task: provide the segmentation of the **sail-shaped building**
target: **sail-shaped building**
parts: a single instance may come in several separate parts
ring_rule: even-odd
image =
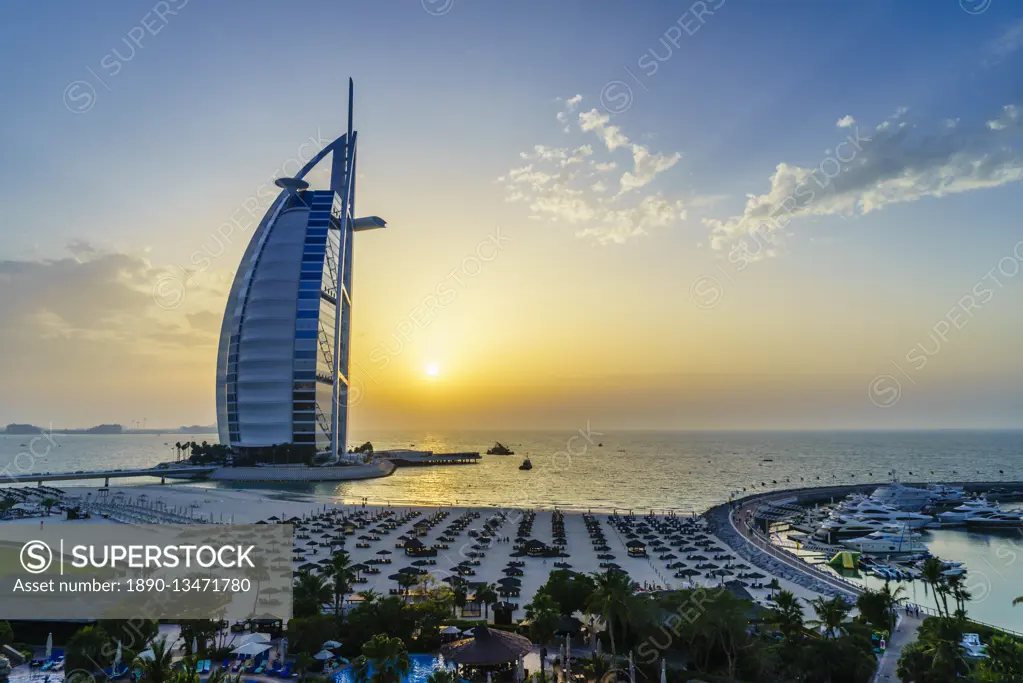
[[[255,230],[244,253],[229,294],[221,330],[217,361],[216,398],[220,442],[231,446],[236,459],[245,462],[334,462],[346,455],[352,302],[353,233],[386,226],[380,217],[354,218],[357,134],[353,129],[353,83],[349,81],[348,131],[321,150],[293,177],[276,180],[282,189]],[[329,156],[331,165],[330,186],[326,189],[311,189],[304,177]]]

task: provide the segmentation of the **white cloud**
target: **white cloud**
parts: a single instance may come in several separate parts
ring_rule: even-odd
[[[614,243],[624,243],[630,238],[646,234],[650,228],[663,227],[686,217],[686,212],[682,201],[669,201],[658,195],[645,196],[636,206],[607,211],[600,215],[598,224],[578,230],[576,235],[580,237],[595,237],[601,244]]]
[[[570,115],[575,112],[582,99],[582,95],[578,94],[563,101],[565,105],[562,111],[558,112],[556,119],[563,125],[564,132],[571,132]]]
[[[988,66],[996,65],[1023,47],[1023,20],[1019,20],[1006,28],[996,39],[989,43],[987,51],[988,56],[983,62]]]
[[[647,146],[631,142],[619,126],[611,125],[609,117],[595,109],[579,112],[573,121],[569,116],[583,99],[579,95],[562,101],[565,105],[556,118],[563,124],[568,124],[565,132],[594,134],[603,144],[596,149],[590,143],[571,148],[538,145],[519,155],[532,163],[512,170],[497,180],[506,184],[506,201],[527,203],[531,212],[529,218],[579,226],[577,236],[596,239],[599,243],[618,243],[656,228],[663,228],[686,217],[686,209],[682,201],[642,192],[659,174],[675,166],[682,156],[678,153],[668,155],[651,152]],[[610,181],[586,181],[596,175],[608,173],[618,168],[616,161],[606,157],[627,149],[632,156],[632,169],[620,175],[616,194],[612,193]]]
[[[1016,105],[1006,105],[1002,111],[1002,115],[998,118],[987,122],[987,127],[992,130],[998,131],[1018,126],[1021,122],[1021,118],[1023,118],[1023,107]]]
[[[850,115],[846,115],[838,120],[835,125],[840,128],[849,128],[855,124],[855,119]]]
[[[202,310],[178,308],[177,304],[195,305],[194,300],[220,299],[207,285],[207,279],[195,274],[187,275],[180,270],[155,267],[138,255],[105,250],[83,241],[74,241],[66,247],[70,257],[42,260],[0,261],[0,276],[6,296],[0,298],[0,317],[8,323],[0,333],[0,343],[10,343],[19,339],[30,340],[34,338],[77,340],[106,344],[112,352],[150,354],[214,343],[218,331],[199,330],[187,317],[199,315],[196,321],[205,320]],[[169,303],[160,297],[169,293],[181,296],[174,306],[161,307],[159,303]]]
[[[589,145],[582,145],[574,150],[571,154],[566,157],[561,159],[560,164],[562,167],[574,164],[581,164],[588,157],[593,155],[593,148]]]
[[[602,114],[596,108],[586,112],[579,112],[579,124],[582,131],[587,132],[591,131],[596,133],[602,140],[609,151],[613,151],[618,148],[629,144],[629,139],[621,132],[619,127],[614,125],[607,125],[609,121],[609,116]]]
[[[645,146],[639,145],[633,145],[633,152],[634,172],[624,172],[620,180],[620,191],[623,193],[640,188],[652,182],[658,174],[675,166],[682,156],[678,153],[668,156],[657,154],[651,154]]]
[[[789,224],[798,217],[840,215],[863,215],[895,204],[995,187],[1023,180],[1023,149],[1005,145],[995,126],[942,126],[933,131],[921,131],[900,118],[907,110],[901,109],[863,137],[858,129],[847,136],[840,162],[832,156],[825,157],[818,166],[809,168],[779,163],[769,180],[770,189],[763,195],[749,195],[743,213],[724,219],[708,219],[704,221],[711,229],[711,243],[714,248],[741,247],[750,235],[772,242],[780,238]],[[1006,108],[998,122],[1004,127],[1018,119],[1018,108]]]
[[[529,160],[552,160],[565,159],[568,155],[568,150],[563,148],[553,148],[542,145],[535,145],[533,151],[520,153],[521,158]]]
[[[530,164],[524,167],[509,170],[507,177],[503,176],[497,180],[505,180],[512,184],[527,184],[535,187],[539,187],[545,185],[559,176],[534,169],[534,164]]]
[[[629,142],[629,138],[623,134],[618,126],[608,125],[610,119],[607,115],[593,109],[579,114],[579,126],[582,131],[595,133],[604,143],[607,149],[612,152],[621,147],[631,147],[633,159],[633,170],[624,172],[620,179],[620,192],[625,193],[642,187],[653,181],[658,174],[671,168],[681,159],[681,154],[677,153],[667,156],[659,154],[652,154],[647,146]],[[601,171],[610,170],[613,166],[595,166],[595,170]]]

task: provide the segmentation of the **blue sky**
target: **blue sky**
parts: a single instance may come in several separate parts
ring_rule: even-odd
[[[641,427],[1019,426],[1018,353],[1022,278],[1009,277],[918,375],[899,371],[907,355],[1022,238],[1023,6],[1009,0],[837,3],[805,0],[672,2],[487,2],[453,1],[278,3],[171,0],[160,2],[57,3],[48,12],[16,3],[0,9],[5,107],[0,176],[0,277],[10,295],[1,314],[12,323],[0,340],[7,387],[0,417],[71,424],[129,419],[141,409],[156,423],[210,422],[215,334],[227,286],[248,236],[244,229],[220,241],[215,232],[286,161],[344,128],[347,77],[355,78],[360,151],[359,213],[383,215],[392,223],[386,233],[360,235],[354,357],[366,368],[367,401],[355,411],[355,424],[448,425],[556,426],[595,417]],[[370,360],[429,291],[499,225],[513,237],[507,253],[464,287],[464,296],[409,342],[391,370],[374,369]],[[869,140],[827,189],[778,228],[749,232],[850,134]],[[218,255],[189,277],[186,301],[169,309],[146,294],[164,275],[190,269],[213,244]],[[900,399],[880,409],[869,399],[874,377],[899,376]],[[571,387],[553,410],[529,399],[550,386]],[[442,364],[444,381],[421,386],[425,363]],[[634,415],[619,406],[622,385],[636,388]],[[133,382],[111,378],[112,369],[146,376]],[[709,392],[697,377],[728,375]],[[493,333],[514,320],[515,333]]]

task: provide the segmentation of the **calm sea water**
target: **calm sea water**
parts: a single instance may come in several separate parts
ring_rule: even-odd
[[[425,432],[353,433],[351,443],[372,440],[376,448],[415,448],[438,452],[485,451],[497,438],[517,452],[512,456],[485,456],[479,465],[399,469],[393,476],[364,482],[294,486],[291,490],[337,497],[403,504],[543,507],[683,510],[698,512],[728,499],[731,493],[794,486],[885,481],[891,468],[912,481],[1023,481],[1023,431],[834,432],[605,432],[595,425],[590,430],[555,432]],[[173,443],[179,440],[216,441],[216,435],[145,435],[93,436],[56,434],[51,442],[26,436],[0,435],[0,471],[68,471],[151,465],[174,459]],[[1007,603],[1023,590],[1023,538],[1018,534],[997,535],[941,530],[924,539],[940,557],[967,562],[976,599],[970,610],[980,620],[1023,631],[1023,605],[1013,610]],[[526,455],[535,467],[526,473],[517,469]],[[925,600],[919,585],[914,589]]]
[[[300,490],[344,497],[414,504],[502,506],[559,506],[569,509],[605,508],[702,510],[726,500],[734,492],[840,483],[884,482],[893,467],[907,481],[1023,480],[1023,431],[839,432],[602,432],[595,425],[590,431],[425,433],[411,432],[352,434],[352,444],[371,439],[377,449],[413,447],[438,452],[485,451],[497,438],[517,452],[512,456],[486,456],[476,465],[400,469],[391,477],[369,481],[304,487]],[[180,440],[217,441],[216,435],[134,435],[98,436],[54,434],[51,440],[14,435],[0,435],[0,471],[36,472],[148,466],[175,459],[173,443]],[[528,473],[517,469],[526,455],[535,466]]]

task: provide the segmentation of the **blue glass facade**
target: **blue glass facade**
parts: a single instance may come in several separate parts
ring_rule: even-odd
[[[340,248],[342,242],[351,243],[351,229],[340,222],[341,200],[334,191],[326,190],[301,192],[289,201],[305,203],[310,209],[305,235],[299,280],[295,328],[293,407],[293,441],[297,444],[315,444],[317,452],[329,451],[333,433],[333,395],[335,382],[347,383],[348,335],[341,334],[342,362],[335,368],[335,345],[338,298],[349,308],[347,289],[344,285],[346,272],[342,271],[340,288],[338,281],[338,264],[342,262]]]
[[[315,454],[331,460],[346,453],[352,292],[353,232],[387,226],[380,217],[354,218],[357,133],[352,128],[352,85],[349,81],[349,131],[321,150],[294,177],[277,180],[282,190],[255,231],[240,264],[228,298],[218,351],[217,372],[217,410],[220,438],[245,458],[276,462],[306,461]],[[303,178],[328,155],[332,155],[330,189],[312,190]]]

